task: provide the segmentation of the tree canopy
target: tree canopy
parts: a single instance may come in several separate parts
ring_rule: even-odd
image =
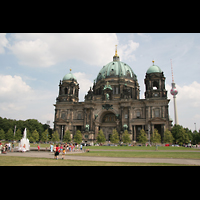
[[[97,142],[100,143],[104,143],[106,140],[105,135],[103,133],[102,129],[100,129],[97,136]]]
[[[139,143],[145,144],[147,141],[147,137],[145,132],[143,128],[142,130],[141,128],[140,133],[137,138]]]
[[[22,137],[24,129],[27,128],[27,137],[30,139],[28,140],[32,139],[34,140],[33,136],[32,138],[32,134],[35,130],[38,132],[39,136],[38,141],[43,140],[44,140],[44,133],[42,137],[42,135],[45,131],[46,130],[48,129],[48,136],[52,137],[51,136],[52,134],[52,130],[49,125],[40,123],[38,120],[34,119],[20,120],[16,120],[4,118],[0,117],[0,140],[6,139],[13,140],[20,140]],[[14,131],[16,125],[16,129],[15,136],[14,138]],[[12,131],[12,135],[11,133]]]

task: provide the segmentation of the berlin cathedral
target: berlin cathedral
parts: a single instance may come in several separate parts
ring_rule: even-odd
[[[54,130],[58,131],[61,140],[62,140],[66,130],[70,130],[72,139],[78,129],[82,134],[82,141],[88,143],[95,142],[100,129],[102,129],[107,141],[109,141],[114,128],[118,131],[120,140],[121,141],[124,130],[128,130],[132,142],[137,142],[137,137],[141,129],[145,129],[148,139],[156,128],[161,136],[161,141],[163,141],[164,133],[166,129],[170,130],[172,121],[169,118],[168,106],[170,101],[167,97],[167,92],[165,88],[165,79],[163,71],[158,66],[154,64],[147,69],[144,81],[145,87],[145,99],[140,99],[140,87],[138,83],[137,77],[130,66],[120,60],[116,49],[113,57],[113,61],[105,65],[98,73],[93,85],[85,96],[85,102],[79,102],[79,84],[77,79],[71,72],[65,75],[59,85],[59,94],[56,100],[55,109]]]

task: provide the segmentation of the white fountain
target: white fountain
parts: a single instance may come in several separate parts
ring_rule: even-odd
[[[27,134],[26,127],[23,134],[23,137],[20,141],[18,151],[23,151],[21,152],[26,151],[30,151],[29,139],[27,139]]]

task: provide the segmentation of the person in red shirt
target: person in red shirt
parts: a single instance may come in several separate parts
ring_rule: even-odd
[[[60,146],[56,145],[55,158],[56,159],[58,160],[59,151],[59,147]]]
[[[37,148],[38,146],[38,151],[40,151],[40,146],[38,144]]]

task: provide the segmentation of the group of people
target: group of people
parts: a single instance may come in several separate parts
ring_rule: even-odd
[[[61,144],[59,147],[59,144],[55,145],[51,144],[50,147],[51,152],[54,152],[55,156],[55,159],[58,159],[59,154],[62,153],[62,159],[66,158],[65,157],[66,152],[72,152],[79,151],[81,150],[82,152],[82,144],[78,145],[80,144],[74,145],[76,144],[66,144],[68,143],[64,144],[65,145]]]
[[[3,153],[1,154],[6,154],[6,153],[11,151],[12,153],[14,148],[14,144],[13,142],[11,146],[11,143],[4,143],[6,144],[1,143],[1,140],[0,142],[0,154]]]

